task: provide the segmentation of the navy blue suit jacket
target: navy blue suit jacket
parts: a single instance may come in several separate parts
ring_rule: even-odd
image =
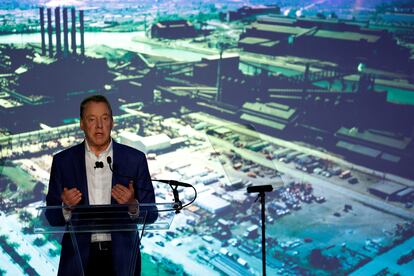
[[[85,142],[84,142],[59,153],[54,156],[51,170],[48,193],[46,198],[47,206],[62,206],[61,193],[65,187],[69,189],[76,188],[82,193],[82,199],[79,205],[89,205],[88,190],[85,163]],[[148,169],[147,161],[144,153],[130,147],[117,143],[113,141],[113,166],[112,187],[116,184],[121,184],[127,187],[131,176],[134,182],[135,198],[141,203],[155,203],[155,199],[154,192]],[[111,232],[112,242],[113,262],[117,275],[129,275],[129,268],[132,257],[132,248],[136,237],[136,233],[130,232]],[[69,234],[66,233],[63,237],[62,242],[62,248],[59,266],[58,275],[81,275],[81,268]],[[85,270],[87,265],[91,240],[91,233],[76,234],[77,243],[82,262],[83,269]],[[63,225],[66,223],[61,210],[57,212],[46,214],[50,223],[54,225]],[[141,266],[139,248],[136,263],[135,275],[140,275]],[[116,202],[112,197],[112,204],[117,204]]]

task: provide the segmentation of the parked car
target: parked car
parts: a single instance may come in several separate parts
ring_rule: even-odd
[[[357,178],[353,177],[354,178],[350,178],[348,181],[348,183],[353,184],[357,184],[359,182]]]

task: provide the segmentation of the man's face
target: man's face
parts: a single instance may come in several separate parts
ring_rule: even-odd
[[[93,101],[86,104],[84,111],[83,116],[80,121],[80,128],[84,131],[85,135],[87,141],[89,146],[94,150],[104,150],[110,142],[110,136],[113,125],[113,121],[108,107],[105,103],[101,102],[93,102]]]

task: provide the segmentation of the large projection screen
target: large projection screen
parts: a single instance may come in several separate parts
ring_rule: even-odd
[[[32,234],[37,221],[33,207],[44,206],[53,155],[83,141],[84,135],[79,126],[79,103],[86,97],[97,94],[106,96],[111,102],[114,115],[113,140],[146,152],[152,179],[172,179],[194,185],[198,193],[196,201],[176,215],[169,230],[145,232],[141,243],[142,275],[262,275],[260,204],[256,194],[246,193],[247,186],[272,185],[273,191],[266,194],[266,266],[268,275],[413,275],[414,271],[414,6],[411,1],[356,0],[286,1],[186,1],[182,0],[134,1],[71,1],[13,0],[0,2],[0,275],[56,275],[60,256],[60,234]],[[173,194],[168,185],[153,181],[157,203],[172,203]],[[179,187],[179,195],[184,204],[194,199],[193,190]]]

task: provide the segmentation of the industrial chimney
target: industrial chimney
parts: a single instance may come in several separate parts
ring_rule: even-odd
[[[69,51],[69,47],[68,32],[68,10],[65,6],[63,9],[63,46],[64,56],[67,56]]]
[[[71,27],[72,25],[71,30],[71,45],[72,53],[75,54],[76,54],[76,17],[75,8],[71,8]]]
[[[53,34],[52,23],[51,8],[47,8],[47,23],[48,37],[48,41],[49,57],[52,57],[53,55],[53,43],[52,36]]]
[[[74,7],[70,8],[71,16],[70,41],[71,45],[69,50],[69,14],[67,7],[63,7],[62,18],[63,16],[63,53],[65,57],[70,53],[77,55],[76,30],[76,10]],[[61,8],[59,7],[54,8],[55,18],[56,50],[56,57],[62,57],[62,39],[61,16]],[[48,46],[48,53],[49,57],[53,57],[53,37],[52,12],[51,8],[47,8],[47,24]],[[46,55],[46,37],[44,7],[39,8],[40,19],[41,47],[42,55]],[[79,11],[80,31],[80,47],[81,56],[85,54],[84,24],[84,10]]]
[[[80,44],[81,50],[81,55],[83,56],[85,53],[84,35],[84,11],[82,10],[79,11],[80,29],[80,40],[81,46]]]
[[[55,9],[55,24],[56,42],[56,54],[58,57],[61,56],[62,52],[61,47],[61,35],[60,18],[60,9],[61,8],[57,7]]]
[[[39,10],[40,14],[40,22],[41,40],[41,51],[42,55],[45,55],[46,53],[45,37],[44,18],[44,8],[42,7],[41,6]]]

